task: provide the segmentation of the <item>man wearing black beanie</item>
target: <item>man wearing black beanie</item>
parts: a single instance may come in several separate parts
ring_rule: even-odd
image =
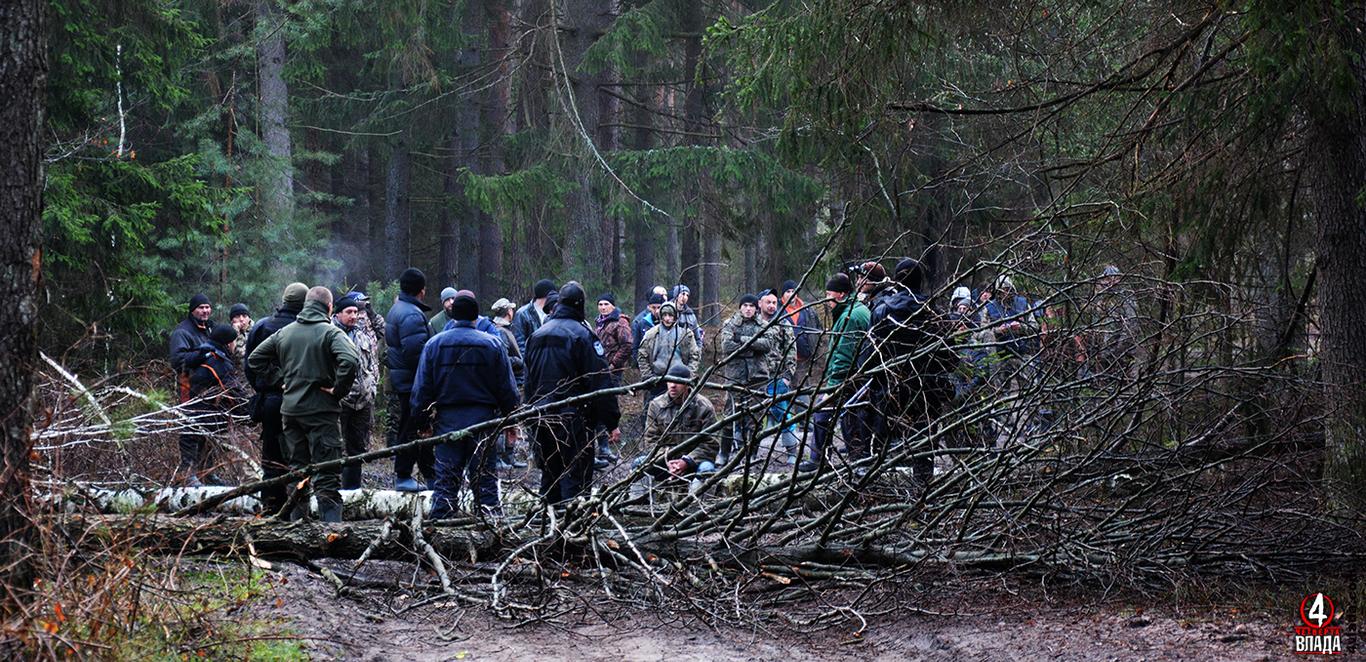
[[[535,426],[534,436],[541,458],[541,496],[551,504],[569,500],[588,490],[593,475],[595,450],[590,441],[591,430],[600,425],[611,430],[610,441],[616,444],[620,438],[619,421],[620,413],[615,396],[601,395],[585,403],[563,406],[556,404],[566,399],[611,387],[610,375],[604,357],[605,351],[586,321],[584,313],[585,293],[579,284],[571,281],[560,290],[558,303],[548,319],[527,341],[525,399],[531,405],[548,407]]]
[[[530,337],[544,322],[549,314],[545,312],[547,298],[558,289],[552,280],[542,278],[533,285],[533,295],[532,300],[523,305],[515,314],[511,327],[522,356],[526,355],[527,342]]]
[[[386,362],[389,369],[389,385],[386,440],[389,447],[405,444],[412,440],[417,431],[426,426],[426,414],[419,410],[411,410],[410,404],[414,378],[423,347],[431,336],[426,314],[430,309],[423,301],[425,294],[425,275],[417,268],[408,268],[399,276],[400,292],[386,316],[384,339],[386,346]],[[421,449],[402,451],[395,455],[395,489],[399,491],[421,491],[424,487],[413,478],[414,465],[418,467],[427,481],[435,478],[435,462],[433,449],[429,446]]]
[[[849,276],[842,272],[837,272],[826,281],[827,306],[831,308],[833,346],[826,360],[824,387],[833,389],[841,385],[853,372],[861,347],[866,343],[870,320],[870,310],[852,295],[854,288]],[[817,402],[813,420],[814,436],[810,459],[799,464],[800,471],[814,471],[824,466],[824,454],[833,436],[835,423],[842,409],[842,402],[827,402],[830,396],[824,395]],[[861,440],[846,439],[846,443],[858,444]],[[849,396],[846,392],[839,395],[841,401]]]
[[[246,401],[247,395],[236,363],[234,349],[238,333],[232,326],[220,324],[212,328],[207,341],[197,346],[184,364],[188,377],[190,402],[187,407],[197,419],[192,429],[179,436],[180,462],[176,473],[186,486],[199,488],[202,484],[219,485],[225,484],[211,472],[214,462],[212,449],[228,432],[230,411]]]
[[[500,337],[476,330],[479,306],[472,292],[461,290],[453,299],[450,311],[452,319],[444,331],[436,335],[423,347],[414,380],[410,406],[413,411],[435,410],[433,422],[434,434],[441,435],[454,432],[511,414],[520,402],[508,354]],[[457,509],[457,497],[465,476],[469,476],[474,499],[490,515],[501,514],[496,471],[495,441],[500,431],[490,430],[473,437],[467,437],[442,443],[435,447],[435,471],[430,519],[451,517]]]
[[[209,334],[213,325],[211,320],[212,304],[206,295],[198,292],[189,301],[187,315],[169,334],[169,361],[178,378],[179,386],[178,390],[180,403],[188,399],[188,383],[185,363],[201,345],[209,341]]]

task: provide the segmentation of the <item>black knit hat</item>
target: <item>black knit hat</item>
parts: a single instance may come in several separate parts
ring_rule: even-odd
[[[826,291],[841,293],[846,294],[852,293],[853,287],[851,280],[847,274],[840,272],[831,276],[827,281],[825,287]]]
[[[740,299],[738,304],[742,306],[748,304],[757,306],[758,302],[758,298],[754,294],[746,293]]]
[[[665,303],[665,299],[663,295],[658,293],[652,293],[648,300],[648,304],[655,305],[660,305]]]
[[[250,311],[246,304],[242,303],[236,303],[230,308],[229,317],[230,320],[240,315],[250,315]]]
[[[237,330],[229,324],[220,324],[214,326],[209,333],[209,339],[214,342],[224,346],[236,340],[238,336]]]
[[[477,300],[473,292],[469,290],[459,290],[453,300],[451,307],[451,318],[456,320],[467,321],[473,321],[478,318],[479,308]]]
[[[402,272],[399,278],[400,289],[403,293],[415,296],[419,294],[425,287],[426,280],[425,275],[422,271],[416,268],[410,267]]]
[[[571,281],[563,286],[560,290],[558,304],[564,305],[580,312],[583,312],[586,295],[582,287],[575,281]]]
[[[798,282],[788,279],[790,280],[785,280],[782,284],[780,293],[784,293],[792,290],[796,290],[798,286]]]
[[[610,303],[614,306],[616,305],[616,300],[614,292],[607,291],[600,295],[597,299],[598,302],[606,301]]]
[[[926,270],[923,264],[917,260],[910,258],[906,258],[897,263],[894,276],[896,281],[913,291],[920,291],[926,278]]]
[[[543,279],[536,282],[533,287],[533,298],[538,299],[546,297],[558,288],[553,281],[548,279]]]
[[[209,299],[204,293],[198,293],[190,298],[188,308],[191,311],[202,305],[212,305]]]
[[[339,313],[349,307],[361,308],[363,306],[356,299],[348,295],[337,300],[334,304],[333,308],[334,312]]]
[[[666,374],[671,377],[676,377],[691,380],[692,378],[692,371],[686,364],[678,363],[674,363],[668,370]]]

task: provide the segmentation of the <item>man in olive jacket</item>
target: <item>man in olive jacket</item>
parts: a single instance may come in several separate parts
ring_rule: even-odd
[[[332,293],[327,287],[317,286],[308,291],[303,309],[295,322],[269,337],[249,355],[248,362],[254,372],[267,373],[274,366],[276,379],[283,388],[282,412],[284,432],[284,454],[292,469],[297,470],[309,465],[342,458],[342,442],[339,424],[342,399],[349,393],[358,373],[360,360],[355,348],[344,332],[331,323]],[[320,518],[328,522],[341,522],[340,466],[313,473],[310,483],[317,496]],[[308,501],[302,498],[289,517],[295,521],[307,516]]]

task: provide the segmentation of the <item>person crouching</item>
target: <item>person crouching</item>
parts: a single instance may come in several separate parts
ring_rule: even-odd
[[[708,398],[699,393],[693,395],[691,383],[668,381],[665,392],[652,400],[648,406],[643,443],[646,450],[663,448],[663,460],[647,468],[646,473],[656,479],[708,474],[717,470],[713,461],[720,448],[719,430],[714,429],[716,421],[715,408]],[[669,368],[666,376],[686,380],[692,380],[692,370],[685,365],[675,364]],[[648,461],[648,454],[635,459],[634,466],[638,467]],[[691,443],[696,436],[696,444]]]

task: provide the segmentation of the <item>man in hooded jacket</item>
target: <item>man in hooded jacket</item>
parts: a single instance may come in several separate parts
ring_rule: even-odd
[[[181,461],[177,473],[184,477],[186,486],[197,487],[203,484],[220,485],[225,484],[210,472],[213,464],[212,441],[221,439],[228,431],[231,412],[246,401],[246,394],[237,365],[235,349],[237,330],[228,324],[213,327],[208,341],[202,344],[186,359],[185,366],[189,376],[190,404],[186,407],[194,414],[193,430],[180,436]]]
[[[261,462],[263,479],[270,479],[286,473],[288,464],[283,449],[283,423],[281,413],[283,393],[271,371],[259,372],[250,367],[250,354],[272,335],[295,321],[304,304],[308,288],[304,283],[295,282],[286,286],[283,292],[281,305],[272,316],[257,321],[248,334],[245,355],[244,375],[256,394],[250,412],[253,420],[261,424]],[[287,488],[283,485],[263,489],[260,496],[265,513],[277,513],[285,502]]]
[[[291,468],[297,470],[311,465],[340,459],[344,453],[339,421],[342,408],[341,399],[350,393],[360,366],[360,359],[352,342],[331,322],[332,294],[328,287],[318,286],[309,290],[302,310],[294,323],[272,335],[249,355],[248,363],[255,372],[273,372],[275,382],[284,390],[281,410],[284,426],[284,449]],[[319,517],[326,522],[341,522],[342,512],[340,466],[314,471],[306,488],[316,493]],[[306,518],[309,501],[304,497],[289,516],[295,520]]]

